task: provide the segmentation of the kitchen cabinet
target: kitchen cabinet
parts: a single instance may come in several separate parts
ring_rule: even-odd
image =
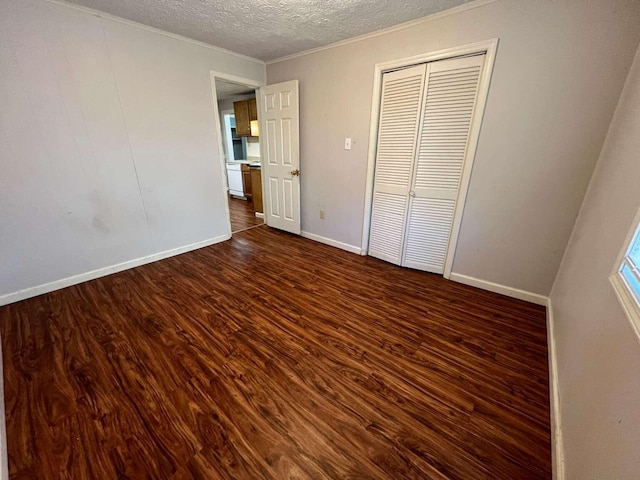
[[[242,177],[242,182],[243,186],[244,196],[251,200],[252,197],[252,183],[250,169],[249,165],[243,163],[241,167]]]
[[[233,103],[236,126],[236,134],[241,137],[244,136],[251,136],[251,121],[257,121],[258,117],[257,112],[257,107],[256,98],[240,101]]]
[[[257,102],[255,98],[254,98],[252,99],[247,100],[248,104],[249,114],[249,120],[252,121],[258,121]]]
[[[255,212],[259,213],[263,213],[263,202],[262,187],[261,166],[251,166],[250,169],[251,180],[253,195],[253,200],[254,208]]]

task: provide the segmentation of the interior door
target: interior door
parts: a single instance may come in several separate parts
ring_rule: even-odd
[[[417,147],[415,172],[409,197],[408,217],[402,265],[435,273],[442,274],[449,250],[449,244],[454,217],[458,214],[458,197],[463,169],[465,162],[481,73],[485,55],[444,60],[429,63],[427,67],[422,116]]]
[[[405,234],[405,229],[409,203],[409,194],[411,185],[423,94],[426,64],[384,74],[383,79],[375,173],[369,249],[368,254],[386,261],[397,264],[401,264]]]
[[[297,80],[260,87],[259,113],[264,195],[264,212],[267,225],[296,234],[300,234],[300,173],[299,150],[299,89]]]

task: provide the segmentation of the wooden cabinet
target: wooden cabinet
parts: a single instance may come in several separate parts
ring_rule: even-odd
[[[247,100],[248,104],[249,114],[249,120],[251,121],[258,120],[257,103],[255,98]]]
[[[241,166],[242,176],[242,182],[243,186],[244,196],[251,200],[252,196],[252,182],[250,168],[248,165],[244,164]]]
[[[250,169],[252,189],[253,193],[253,198],[254,210],[259,213],[263,213],[263,203],[262,188],[261,167],[251,167]]]
[[[236,127],[236,135],[240,137],[245,136],[250,136],[250,122],[248,102],[246,101],[242,101],[238,102],[233,102]]]
[[[258,119],[257,110],[257,103],[255,98],[247,100],[239,101],[233,103],[236,126],[236,134],[239,136],[251,136],[251,129],[250,122]]]

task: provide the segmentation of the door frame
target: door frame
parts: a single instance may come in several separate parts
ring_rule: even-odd
[[[225,117],[228,115],[234,114],[234,110],[229,109],[225,110],[221,110],[219,111],[221,123],[221,129],[223,132],[223,150],[225,154],[227,161],[232,156],[236,157],[230,152],[230,147],[232,147],[232,139],[226,125],[225,121]]]
[[[370,124],[363,227],[361,245],[361,255],[368,255],[375,173],[375,161],[377,153],[378,130],[382,90],[382,75],[387,72],[420,64],[456,57],[471,55],[485,54],[485,60],[480,78],[476,107],[473,116],[456,205],[443,273],[444,278],[448,279],[451,273],[465,204],[481,126],[485,108],[499,40],[496,38],[478,42],[382,63],[375,64]]]
[[[226,141],[221,137],[222,133],[216,88],[216,79],[219,79],[244,85],[255,90],[257,99],[259,95],[258,89],[266,84],[266,82],[262,82],[226,73],[210,70],[210,83],[211,87],[213,108],[215,128],[215,133],[218,143],[219,164],[221,171],[221,178],[223,181],[223,188],[221,191],[225,207],[227,223],[227,232],[230,238],[232,234],[229,204],[227,197],[227,192],[228,186],[225,182],[226,176],[226,165],[223,142]],[[264,195],[264,179],[262,187]],[[225,185],[227,185],[227,189],[224,189]]]

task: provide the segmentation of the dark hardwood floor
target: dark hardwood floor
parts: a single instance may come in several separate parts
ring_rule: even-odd
[[[229,205],[231,225],[231,229],[233,233],[241,231],[254,226],[263,224],[264,220],[255,216],[254,207],[251,201],[242,200],[229,196]]]
[[[0,308],[10,473],[12,479],[481,479],[551,479],[547,353],[544,308],[342,251],[261,226],[241,233],[223,243]]]

